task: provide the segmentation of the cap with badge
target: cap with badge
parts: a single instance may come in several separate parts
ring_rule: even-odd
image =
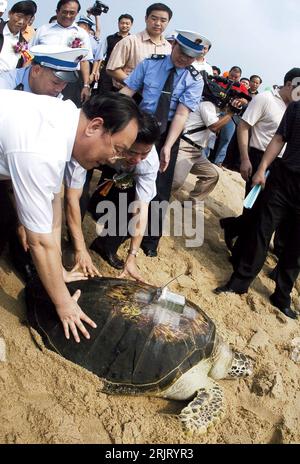
[[[211,47],[211,42],[205,37],[196,32],[187,30],[177,30],[177,35],[175,41],[179,44],[181,48],[183,53],[191,57],[195,58],[199,56],[202,52],[204,46]]]
[[[92,29],[95,25],[95,24],[89,17],[85,16],[80,16],[77,22],[77,24],[84,23],[82,24],[86,24]]]
[[[78,75],[76,70],[79,62],[88,54],[89,50],[85,48],[74,48],[51,45],[37,45],[30,48],[30,53],[34,56],[33,60],[42,66],[47,67],[52,69],[55,76],[67,82],[76,82]]]
[[[7,0],[0,0],[0,13],[4,13],[6,11],[7,5]]]
[[[177,35],[175,31],[173,31],[167,35],[165,36],[167,37],[165,37],[167,41],[172,42],[174,42],[176,38],[176,34]]]

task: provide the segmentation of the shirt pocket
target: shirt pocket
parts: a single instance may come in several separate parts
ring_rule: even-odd
[[[158,83],[152,80],[148,77],[146,75],[143,85],[143,92],[147,99],[155,100],[159,98],[161,93],[162,88],[161,83]]]
[[[173,91],[172,96],[173,98],[171,99],[175,99],[178,101],[185,91],[186,90],[186,86],[184,80],[181,79],[176,85],[175,89]]]

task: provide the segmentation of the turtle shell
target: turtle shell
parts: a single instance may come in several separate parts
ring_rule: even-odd
[[[82,290],[78,305],[97,325],[96,329],[86,326],[91,336],[90,341],[82,337],[79,345],[70,335],[70,341],[66,339],[54,306],[38,279],[33,280],[26,286],[26,299],[29,324],[39,332],[47,348],[55,351],[67,359],[87,369],[108,382],[134,390],[158,392],[166,388],[197,363],[211,355],[214,347],[215,335],[215,324],[198,306],[187,300],[181,305],[171,302],[161,301],[158,297],[160,293],[158,288],[137,282],[112,278],[95,278],[90,280],[67,284],[71,295],[78,289]]]

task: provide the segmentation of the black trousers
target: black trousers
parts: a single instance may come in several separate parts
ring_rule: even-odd
[[[159,203],[163,201],[169,202],[177,157],[179,149],[180,137],[172,147],[170,161],[167,170],[163,173],[159,172],[156,181],[157,193],[153,200],[149,203],[148,222],[146,233],[141,244],[141,248],[156,251],[163,231],[163,226],[164,216],[162,211],[159,207]],[[161,137],[158,144],[156,144],[156,148],[159,156],[160,156],[160,152],[165,143],[170,125],[169,124],[166,132]],[[154,224],[158,230],[158,233],[152,235],[151,229]]]
[[[227,230],[230,234],[232,238],[238,237],[245,231],[247,231],[247,225],[252,219],[258,208],[260,198],[259,196],[252,209],[243,209],[243,213],[237,217],[229,217],[223,219],[223,223]],[[254,148],[250,147],[249,152],[249,158],[253,168],[253,176],[257,170],[262,158],[264,152]],[[245,191],[245,198],[251,190],[252,185],[252,177],[246,182]]]
[[[251,283],[260,271],[265,261],[272,235],[280,224],[288,229],[288,240],[286,240],[278,261],[275,293],[274,298],[281,307],[290,307],[290,294],[300,270],[300,174],[287,169],[282,160],[278,159],[273,164],[265,189],[262,194],[260,208],[256,215],[255,219],[249,226],[247,243],[244,248],[239,261],[230,280],[230,285],[236,292],[247,291]]]
[[[11,185],[10,181],[2,180],[4,181],[0,181],[0,255],[1,255],[6,245],[16,231],[17,222],[17,218],[15,210],[10,194]]]
[[[115,207],[116,214],[114,220],[115,220],[116,234],[112,235],[100,236],[96,238],[91,246],[95,244],[107,253],[111,253],[116,254],[121,244],[130,236],[128,230],[128,224],[133,215],[127,211],[122,210],[122,214],[123,224],[121,221],[119,213],[121,208],[123,208],[123,204],[120,204],[120,194],[125,194],[127,199],[127,206],[135,200],[136,189],[135,185],[127,189],[119,189],[114,185],[106,196],[101,195],[99,192],[99,188],[95,191],[90,200],[88,208],[93,217],[96,221],[100,220],[107,212],[101,214],[97,213],[97,206],[100,202],[107,201],[111,202]],[[114,169],[108,166],[103,166],[103,170],[98,185],[102,183],[107,179],[111,179],[116,172]],[[104,227],[107,227],[108,221],[104,222]]]
[[[9,255],[10,259],[17,270],[24,269],[26,265],[34,266],[33,264],[30,252],[25,252],[20,242],[17,231],[18,218],[14,203],[12,200],[13,191],[10,179],[9,181],[0,181],[0,257],[7,243],[9,246]]]
[[[77,81],[72,83],[68,83],[64,90],[62,92],[64,101],[69,99],[79,108],[83,107],[82,106],[81,97],[81,92],[84,83],[81,71],[77,71],[79,76]]]

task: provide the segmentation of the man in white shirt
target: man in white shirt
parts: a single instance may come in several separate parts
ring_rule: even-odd
[[[123,269],[122,277],[128,274],[138,280],[142,280],[136,267],[135,259],[141,243],[147,223],[149,203],[156,196],[156,180],[159,167],[159,158],[154,145],[160,135],[159,125],[155,117],[148,113],[144,113],[142,127],[133,146],[125,153],[122,160],[107,164],[103,168],[101,177],[97,188],[90,201],[89,209],[95,220],[100,220],[105,229],[92,244],[90,248],[97,253],[112,266],[118,269]],[[131,237],[128,255],[125,263],[117,255],[118,247],[129,237]],[[113,210],[108,212],[107,218],[105,203],[101,206],[102,201],[110,201],[114,206]],[[132,220],[132,209],[139,208],[139,213],[134,215]],[[124,201],[126,198],[126,206]]]
[[[0,180],[11,179],[20,223],[25,227],[28,244],[39,276],[56,309],[64,328],[65,335],[68,339],[71,331],[76,341],[80,341],[77,330],[79,329],[85,337],[90,338],[82,320],[94,327],[94,323],[83,313],[77,303],[80,292],[71,297],[64,282],[64,272],[61,261],[60,247],[61,233],[61,203],[60,192],[66,164],[73,157],[84,169],[92,169],[130,148],[135,140],[138,132],[141,114],[134,102],[129,98],[118,94],[107,97],[95,97],[85,103],[81,111],[73,103],[46,96],[38,96],[25,92],[0,90],[0,123],[1,127],[0,142]],[[1,216],[6,214],[5,204],[1,204]]]
[[[242,177],[246,182],[245,196],[250,192],[252,184],[252,176],[256,171],[266,149],[275,134],[288,105],[292,100],[292,94],[294,87],[292,82],[294,78],[300,78],[300,68],[293,68],[284,76],[284,84],[279,90],[274,88],[270,91],[266,91],[258,95],[251,101],[240,122],[237,131],[241,160],[240,171]],[[241,241],[237,242],[233,249],[234,240],[239,236],[247,233],[248,221],[251,220],[253,212],[257,207],[257,201],[255,206],[252,210],[244,211],[242,215],[238,217],[234,217],[224,218],[220,220],[221,227],[224,229],[225,242],[230,251],[234,252],[234,261],[238,261],[241,247]]]
[[[0,74],[5,71],[20,67],[26,62],[26,53],[27,43],[21,33],[22,29],[28,25],[35,13],[35,9],[33,3],[29,1],[21,1],[12,6],[9,12],[9,21],[0,23]]]
[[[87,48],[89,51],[88,55],[83,58],[80,63],[80,69],[82,77],[82,89],[76,84],[67,86],[64,92],[65,98],[71,98],[78,107],[91,96],[89,81],[90,74],[89,61],[93,61],[93,57],[90,39],[86,31],[79,27],[76,21],[76,17],[81,8],[80,3],[76,0],[60,0],[57,5],[56,13],[57,15],[57,23],[46,24],[37,29],[36,33],[30,44],[31,46],[40,44],[53,45],[59,45],[71,47],[78,47]]]
[[[206,71],[208,75],[213,75],[213,69],[211,65],[206,61],[206,56],[210,50],[212,46],[211,42],[207,39],[206,40],[204,44],[203,43],[204,47],[200,56],[196,58],[196,59],[193,64],[193,65],[197,71],[201,72],[202,71]]]
[[[88,49],[48,45],[39,45],[31,47],[30,52],[34,57],[30,66],[23,68],[5,72],[0,75],[0,89],[15,90],[20,90],[36,94],[45,95],[61,98],[63,97],[61,93],[66,86],[68,82],[76,82],[78,75],[76,70],[78,58],[88,53]],[[18,238],[13,231],[8,231],[7,238],[9,242],[10,258],[14,266],[26,281],[30,280],[34,271],[30,254],[27,250],[27,246],[22,225],[17,227]],[[79,265],[84,273],[93,276],[99,274],[91,259],[86,247],[81,229],[76,235],[80,234],[83,240],[80,243],[80,247],[77,247],[75,258],[75,265]],[[80,187],[85,178],[85,170],[81,169],[81,175],[76,177],[76,186],[74,187],[74,171],[79,165],[75,160],[71,160],[67,165],[65,176],[65,192],[72,188]],[[20,238],[21,242],[17,239]]]
[[[242,105],[242,99],[236,98],[231,104],[226,107],[224,115],[220,116],[220,110],[210,101],[204,101],[200,102],[197,109],[191,113],[187,122],[181,139],[179,151],[176,163],[172,187],[173,193],[179,190],[183,185],[189,173],[196,175],[198,179],[193,189],[186,200],[190,200],[195,207],[206,198],[209,193],[214,189],[219,179],[219,175],[211,162],[206,157],[204,151],[207,147],[212,133],[216,133],[229,122],[235,114],[233,108]]]

